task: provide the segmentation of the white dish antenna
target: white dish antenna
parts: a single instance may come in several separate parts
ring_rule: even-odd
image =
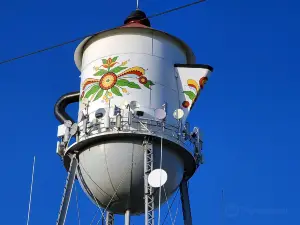
[[[155,118],[161,120],[165,119],[166,118],[166,114],[165,110],[158,108],[160,109],[156,109],[155,112]]]
[[[173,114],[173,117],[178,120],[180,120],[184,115],[184,111],[181,109],[176,109]]]
[[[89,104],[89,100],[87,98],[83,98],[82,101],[83,104],[88,105]]]
[[[80,111],[78,115],[78,122],[81,122],[84,116],[83,111]]]
[[[154,188],[158,188],[162,186],[166,183],[168,177],[166,172],[162,169],[155,169],[149,174],[148,178],[148,182],[150,186]]]
[[[124,100],[126,101],[122,101],[124,102],[122,103],[120,108],[124,110],[126,109],[129,104],[128,101]]]
[[[104,117],[106,113],[106,110],[104,108],[100,108],[96,110],[95,115],[96,118],[99,119]]]
[[[71,127],[70,131],[70,135],[73,136],[77,133],[78,130],[78,126],[75,122]]]
[[[130,103],[130,107],[132,110],[136,110],[136,109],[140,108],[140,104],[136,101],[131,101]]]
[[[70,120],[66,120],[64,123],[64,125],[68,128],[70,128],[72,126],[72,122]]]

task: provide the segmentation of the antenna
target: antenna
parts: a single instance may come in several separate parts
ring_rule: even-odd
[[[163,186],[167,181],[168,177],[166,171],[162,169],[156,169],[151,172],[150,173],[148,177],[148,183],[154,188],[158,188]]]
[[[139,7],[139,0],[137,0],[136,10],[137,9],[138,11]]]
[[[224,189],[222,189],[221,196],[221,225],[222,225],[226,224],[223,222],[225,222],[224,213],[225,215],[225,211],[224,196]]]
[[[159,120],[164,120],[166,118],[166,114],[165,110],[159,108],[155,110],[155,118]]]
[[[35,163],[35,157],[34,155],[33,164],[32,174],[31,185],[30,192],[29,205],[28,212],[27,221],[27,225],[29,225],[30,215],[31,207],[32,195],[33,183],[34,179]]]

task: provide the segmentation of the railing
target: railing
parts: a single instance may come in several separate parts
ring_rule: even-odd
[[[128,117],[124,117],[120,116],[119,123],[117,117],[117,116],[109,118],[108,122],[105,121],[105,119],[94,119],[91,121],[86,122],[82,121],[78,124],[79,126],[78,132],[79,130],[78,140],[79,142],[89,138],[92,136],[108,133],[119,133],[121,132],[130,133],[149,134],[154,136],[166,138],[174,142],[179,144],[185,148],[192,153],[194,153],[195,143],[186,138],[187,136],[178,120],[178,126],[159,120],[144,118],[134,116],[130,122]],[[83,124],[86,123],[86,125]]]
[[[91,120],[87,117],[82,118],[82,121],[77,124],[73,124],[72,127],[67,128],[65,135],[62,137],[62,141],[58,144],[57,153],[62,156],[64,155],[65,151],[71,147],[71,137],[76,137],[76,143],[79,143],[85,140],[99,136],[122,133],[141,134],[150,135],[163,138],[175,143],[183,147],[193,155],[196,161],[197,166],[201,163],[203,163],[202,152],[202,141],[199,135],[199,129],[196,127],[197,133],[193,132],[190,133],[187,127],[182,125],[180,120],[177,121],[177,125],[170,124],[165,120],[159,120],[132,115],[122,116],[120,113],[115,116],[108,116],[101,118],[94,118]],[[75,129],[72,129],[73,125],[75,125]]]

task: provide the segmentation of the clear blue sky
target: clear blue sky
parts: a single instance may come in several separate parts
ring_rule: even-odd
[[[170,33],[181,38],[191,46],[196,54],[198,63],[210,64],[215,70],[189,118],[194,125],[198,124],[204,132],[204,147],[206,163],[191,180],[190,189],[192,211],[195,225],[300,225],[300,196],[299,191],[300,151],[299,142],[300,112],[300,88],[299,49],[300,45],[299,18],[300,2],[272,0],[258,1],[232,1],[210,0],[205,3],[151,20],[153,27]],[[31,225],[50,225],[55,223],[65,181],[66,173],[55,151],[56,143],[57,122],[53,114],[53,106],[59,96],[67,92],[79,89],[79,72],[73,63],[73,53],[78,42],[67,46],[0,66],[2,99],[0,115],[2,120],[1,139],[1,159],[0,169],[2,173],[0,190],[1,208],[1,225],[17,225],[26,223],[32,162],[33,156],[37,156],[36,173],[33,196]],[[9,0],[0,2],[0,24],[1,30],[0,61],[5,59],[100,30],[120,25],[124,19],[135,6],[134,0],[96,1],[86,1],[68,0],[36,1]],[[189,2],[185,0],[140,0],[142,8],[149,14],[156,13]],[[79,197],[82,224],[90,224],[95,208],[80,190]],[[76,224],[76,205],[73,197],[71,204],[67,224]],[[221,193],[224,188],[224,209],[222,214]],[[135,225],[142,221],[134,218]],[[77,107],[72,107],[70,112],[75,112]]]

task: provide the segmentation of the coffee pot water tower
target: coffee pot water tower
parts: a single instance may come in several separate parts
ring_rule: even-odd
[[[192,220],[188,193],[187,182],[202,162],[202,141],[198,127],[191,129],[187,120],[188,116],[212,71],[212,66],[195,63],[195,57],[191,49],[181,40],[167,33],[151,28],[150,22],[142,11],[136,9],[125,21],[123,26],[101,32],[87,38],[80,43],[75,52],[75,63],[80,72],[80,91],[66,94],[59,99],[55,106],[55,116],[61,124],[58,128],[58,136],[57,153],[62,159],[68,175],[57,222],[58,225],[64,224],[75,178],[77,178],[83,190],[96,206],[106,209],[106,224],[114,224],[114,214],[125,214],[125,225],[130,225],[130,215],[136,215],[145,214],[145,225],[154,225],[154,210],[169,198],[179,186],[180,190],[184,221],[184,225],[192,225]],[[65,111],[68,104],[79,102],[78,118],[74,120]],[[163,184],[167,198],[160,197],[160,189]],[[74,143],[70,144],[71,138],[75,139]]]

